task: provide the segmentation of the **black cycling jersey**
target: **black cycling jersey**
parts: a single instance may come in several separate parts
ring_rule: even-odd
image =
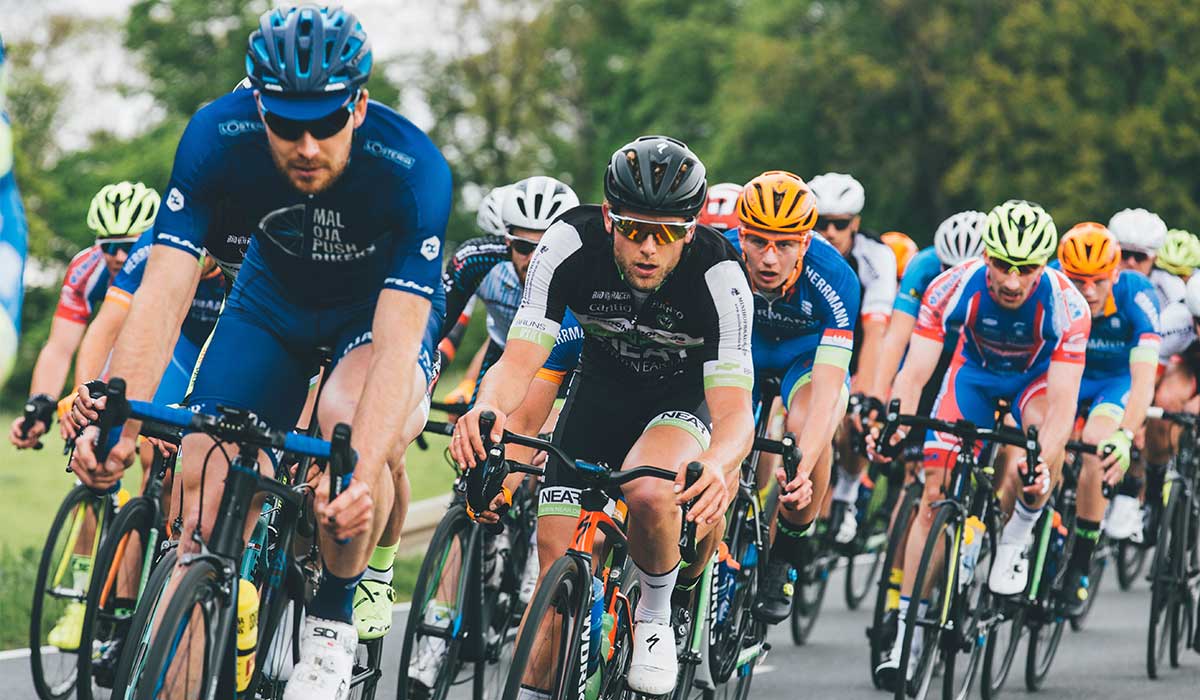
[[[736,386],[751,389],[753,381],[750,338],[753,303],[748,280],[736,250],[717,232],[704,226],[697,227],[693,240],[687,245],[677,266],[658,289],[646,294],[636,293],[624,280],[613,258],[612,238],[603,225],[600,206],[580,206],[564,214],[547,231],[531,261],[521,304],[508,336],[551,347],[568,307],[585,331],[581,368],[585,383],[591,376],[633,389],[654,386],[658,393],[693,393],[697,387]]]
[[[495,345],[502,349],[508,328],[520,302],[521,284],[512,265],[507,242],[499,236],[483,236],[467,240],[459,246],[448,263],[442,278],[443,287],[446,293],[447,311],[441,337],[447,336],[472,297],[477,294],[484,303],[488,317],[488,333]]]

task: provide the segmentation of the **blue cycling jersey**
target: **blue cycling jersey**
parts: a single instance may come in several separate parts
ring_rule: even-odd
[[[913,317],[917,317],[923,295],[935,278],[945,270],[932,245],[922,250],[910,260],[900,281],[898,290],[893,307],[895,311],[901,312]]]
[[[316,194],[299,193],[275,165],[252,91],[242,90],[224,95],[200,110],[190,121],[177,150],[171,178],[156,220],[156,244],[177,248],[199,256],[205,247],[227,270],[236,264],[252,235],[260,244],[244,254],[262,258],[258,267],[277,281],[290,300],[310,308],[327,308],[374,298],[383,287],[431,298],[439,282],[442,246],[451,200],[451,178],[448,164],[424,132],[384,105],[370,101],[363,124],[355,130],[350,158],[343,173],[325,190]]]
[[[1084,376],[1090,378],[1108,377],[1129,374],[1131,359],[1156,363],[1161,339],[1159,328],[1159,306],[1157,294],[1150,280],[1138,272],[1126,270],[1121,272],[1105,305],[1103,313],[1092,318],[1091,332],[1088,340]]]
[[[792,287],[784,295],[773,298],[760,292],[754,292],[754,317],[752,339],[752,354],[756,374],[763,372],[783,373],[799,358],[810,355],[813,362],[848,367],[853,345],[853,335],[858,316],[861,292],[859,281],[850,266],[830,243],[814,235],[802,261],[801,273]],[[737,229],[723,232],[740,254],[741,248]]]
[[[204,344],[216,323],[225,295],[225,280],[218,269],[201,278],[198,284],[187,315],[182,323],[180,334],[198,348]],[[108,291],[109,297],[121,296],[128,300],[140,287],[154,239],[154,230],[150,229],[143,233],[129,253],[126,261]]]

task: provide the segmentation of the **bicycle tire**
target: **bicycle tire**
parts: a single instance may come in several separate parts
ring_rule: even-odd
[[[422,563],[414,588],[413,601],[406,624],[400,659],[397,700],[406,700],[410,693],[410,678],[408,674],[420,626],[424,618],[427,605],[438,588],[445,565],[450,556],[449,549],[457,542],[459,551],[459,582],[456,588],[455,610],[461,611],[464,600],[464,582],[475,554],[469,550],[477,540],[472,536],[476,527],[467,514],[464,506],[460,504],[451,507],[438,525]],[[428,689],[431,700],[443,699],[461,669],[462,663],[458,656],[463,635],[455,634],[448,640],[441,671],[436,675],[434,685]]]
[[[1025,686],[1031,692],[1036,692],[1042,687],[1049,672],[1061,641],[1066,625],[1065,619],[1059,618],[1050,622],[1036,624],[1029,627],[1025,673]]]
[[[709,664],[713,682],[718,686],[727,681],[735,672],[737,658],[743,647],[746,637],[753,629],[754,618],[751,609],[757,590],[759,567],[763,565],[764,552],[757,552],[757,564],[734,571],[722,564],[715,565],[713,575],[713,600],[715,609],[710,611],[712,621],[709,632]],[[740,523],[727,534],[730,560],[742,563],[752,561],[748,558],[751,548],[755,547],[758,523],[747,519],[752,505],[740,497],[735,503],[729,523]],[[722,590],[722,586],[733,590]]]
[[[822,542],[818,546],[825,551],[817,555],[817,560],[807,572],[801,572],[795,586],[790,624],[792,638],[795,645],[801,646],[806,643],[819,617],[826,591],[831,567],[837,560],[837,556],[832,553],[826,543]]]
[[[111,603],[115,598],[115,592],[108,589],[111,569],[124,557],[117,554],[126,551],[135,533],[141,540],[143,562],[148,554],[145,550],[150,531],[156,525],[152,521],[157,510],[154,504],[144,497],[136,497],[127,502],[113,520],[101,543],[93,568],[93,578],[98,584],[89,587],[87,606],[82,628],[77,680],[77,700],[94,700],[95,696],[108,697],[103,688],[93,688],[92,654],[82,651],[92,649],[97,633],[106,637],[118,636],[115,608]],[[102,610],[101,597],[107,598]]]
[[[1117,543],[1115,560],[1118,584],[1121,591],[1129,591],[1144,569],[1148,547],[1133,543],[1127,540],[1122,540]]]
[[[877,590],[871,625],[868,629],[870,651],[869,656],[869,673],[875,689],[881,688],[874,670],[882,663],[885,651],[890,649],[894,641],[894,626],[885,623],[888,590],[890,586],[890,571],[895,568],[896,558],[900,559],[902,564],[905,552],[897,546],[902,541],[907,541],[907,537],[899,537],[896,533],[902,532],[907,534],[913,516],[920,503],[919,483],[917,489],[910,485],[903,489],[898,513],[891,534],[888,538],[886,553],[878,581]]]
[[[568,555],[560,558],[547,570],[530,605],[522,632],[519,637],[503,696],[504,700],[516,700],[526,668],[534,649],[542,639],[537,633],[544,619],[551,619],[559,612],[561,626],[557,645],[558,669],[551,674],[555,677],[550,694],[556,698],[565,698],[576,693],[581,681],[579,668],[573,661],[579,659],[580,653],[583,617],[590,613],[585,609],[591,598],[591,576],[585,565],[573,556]]]
[[[1173,488],[1170,492],[1160,519],[1155,551],[1150,573],[1151,599],[1150,613],[1148,629],[1146,662],[1148,677],[1156,680],[1169,640],[1169,625],[1160,625],[1165,621],[1164,614],[1167,610],[1172,593],[1168,581],[1171,576],[1175,512],[1179,508],[1178,489]]]
[[[880,547],[870,551],[846,557],[847,561],[843,589],[846,604],[848,609],[852,611],[857,610],[870,592],[871,584],[876,581],[886,553],[886,548]],[[858,573],[857,577],[862,581],[856,583],[856,570]],[[867,561],[859,561],[865,557]]]
[[[137,687],[129,688],[130,678],[140,678],[151,640],[149,627],[177,561],[177,550],[173,547],[161,556],[152,571],[132,619],[115,673],[113,687],[113,700],[131,700]]]
[[[964,700],[968,697],[981,670],[986,643],[981,644],[981,637],[990,636],[990,628],[980,625],[996,603],[981,572],[990,570],[995,550],[995,529],[991,529],[982,535],[984,539],[980,547],[971,582],[966,592],[956,593],[953,609],[955,626],[963,631],[960,646],[956,649],[944,645],[942,674],[943,682],[943,697],[955,700]],[[966,657],[966,664],[960,679],[954,672],[964,653]],[[956,580],[956,586],[962,584]]]
[[[136,700],[155,700],[178,650],[178,645],[185,631],[195,631],[195,621],[191,619],[193,608],[198,604],[203,604],[204,639],[203,666],[198,676],[199,688],[195,693],[188,692],[185,697],[206,697],[212,683],[220,684],[221,668],[228,660],[217,657],[212,631],[222,628],[223,616],[237,613],[220,589],[228,586],[220,568],[211,561],[202,559],[190,563],[170,598],[153,639],[143,673],[146,683],[140,686],[135,695]],[[192,679],[189,671],[187,680]]]
[[[1101,588],[1105,572],[1108,567],[1108,560],[1113,556],[1111,543],[1104,543],[1105,536],[1101,533],[1101,541],[1094,554],[1089,571],[1089,589],[1090,593],[1082,611],[1079,615],[1069,619],[1069,623],[1073,632],[1079,632],[1084,628],[1089,617]]]
[[[49,596],[57,601],[60,597],[53,594],[46,588],[53,566],[56,577],[64,569],[63,557],[70,557],[69,547],[71,535],[67,532],[67,539],[60,542],[65,527],[78,508],[92,502],[101,508],[107,508],[104,500],[107,496],[98,496],[86,487],[79,485],[73,488],[62,501],[49,530],[39,563],[30,614],[29,641],[31,672],[35,690],[41,700],[64,700],[75,693],[78,669],[78,652],[58,654],[63,664],[59,666],[66,675],[62,680],[47,681],[47,664],[42,652],[49,630],[46,623],[57,617],[58,603],[47,606],[44,597]],[[80,603],[86,600],[86,590],[79,593]],[[107,519],[97,521],[98,526],[102,526]],[[57,550],[62,544],[62,552]],[[73,519],[71,529],[75,528]]]
[[[928,624],[929,618],[923,624],[918,622],[920,605],[910,605],[907,614],[905,634],[901,646],[902,650],[895,687],[890,690],[896,700],[905,700],[909,697],[923,699],[931,687],[941,643],[941,624]],[[918,568],[914,576],[914,593],[924,590],[926,581],[932,572],[932,561],[952,520],[958,514],[953,508],[942,507],[937,510],[924,547]],[[907,671],[909,667],[914,633],[918,627],[924,627],[925,631],[922,654],[917,664],[912,682],[907,680]],[[947,583],[935,583],[929,600],[941,602],[946,592]],[[930,605],[926,615],[936,620],[940,615],[940,604]],[[944,575],[945,571],[938,572]]]
[[[1010,602],[1008,606],[1010,610],[1004,619],[994,627],[988,637],[981,674],[980,690],[983,700],[994,700],[999,697],[1015,660],[1020,643],[1026,632],[1025,619],[1025,607],[1018,602]],[[1007,627],[1007,634],[1001,632]]]
[[[518,604],[520,580],[511,576],[511,570],[502,575],[499,587],[483,586],[483,599],[479,609],[479,626],[484,635],[484,653],[474,663],[472,690],[473,700],[498,700],[512,660],[512,652],[515,645],[518,626],[513,617],[513,607]],[[504,564],[507,569],[513,569],[512,554],[517,548],[510,543],[510,560]],[[524,560],[522,556],[520,565],[523,570]]]

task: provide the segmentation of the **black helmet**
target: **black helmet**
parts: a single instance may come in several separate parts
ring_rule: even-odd
[[[698,214],[706,200],[705,167],[694,153],[681,141],[666,136],[642,136],[615,151],[605,172],[604,193],[609,203],[617,209],[626,208],[653,214],[687,216],[692,217]]]

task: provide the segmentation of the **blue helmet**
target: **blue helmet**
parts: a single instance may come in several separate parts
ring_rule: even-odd
[[[371,47],[365,32],[356,16],[339,8],[322,8],[312,4],[292,8],[277,8],[262,15],[258,29],[250,35],[246,59],[247,77],[260,94],[267,110],[292,119],[314,119],[328,114],[347,103],[368,79],[373,62]]]

